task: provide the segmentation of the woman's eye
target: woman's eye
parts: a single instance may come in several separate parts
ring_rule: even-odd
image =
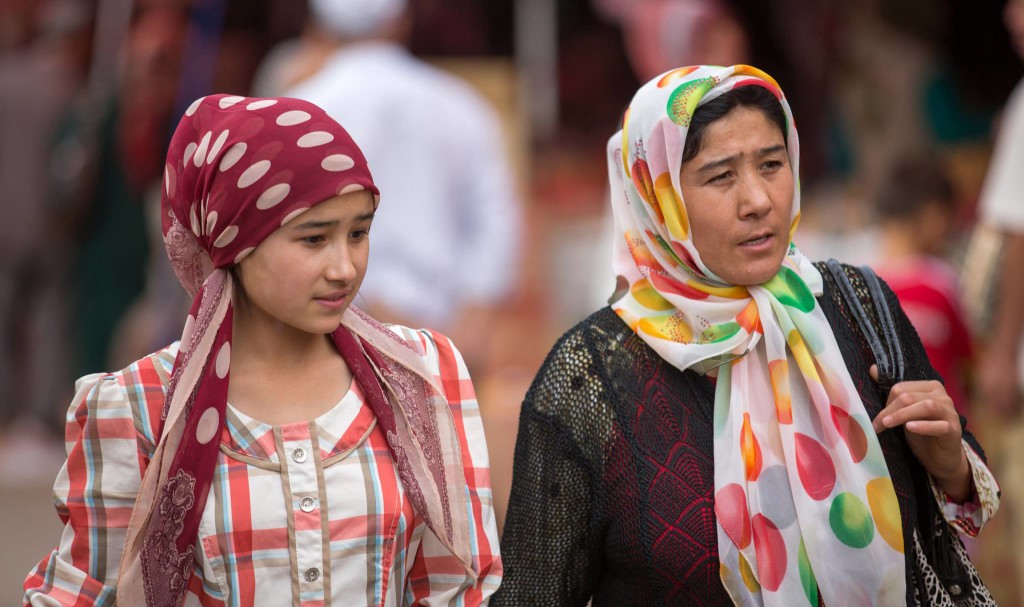
[[[779,169],[783,166],[783,162],[778,160],[770,160],[765,162],[762,166],[762,168],[768,171],[774,171]]]
[[[308,236],[303,238],[302,241],[303,243],[312,245],[319,244],[325,241],[324,236],[320,235],[315,235],[313,236]]]
[[[362,230],[356,230],[351,233],[351,238],[354,240],[361,240],[368,236],[369,230],[366,229]]]
[[[708,183],[711,184],[724,182],[729,179],[732,175],[732,171],[727,171],[717,175],[709,179]]]

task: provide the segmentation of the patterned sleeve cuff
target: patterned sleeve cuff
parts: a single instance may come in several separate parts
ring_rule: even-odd
[[[995,513],[999,507],[1000,491],[995,479],[985,463],[966,442],[962,443],[971,468],[973,484],[971,498],[962,504],[954,502],[938,485],[933,478],[930,478],[933,494],[947,522],[963,534],[974,537]]]

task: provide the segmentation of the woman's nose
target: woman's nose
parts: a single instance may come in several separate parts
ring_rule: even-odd
[[[755,177],[744,179],[739,192],[740,198],[738,206],[739,215],[742,217],[759,217],[768,213],[772,207],[772,201],[770,195],[769,189],[762,179]]]

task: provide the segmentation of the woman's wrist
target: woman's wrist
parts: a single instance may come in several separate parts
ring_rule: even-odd
[[[941,476],[933,474],[933,478],[938,486],[949,498],[952,501],[959,504],[965,503],[972,496],[973,481],[971,467],[965,451],[961,447],[961,460],[953,473]]]

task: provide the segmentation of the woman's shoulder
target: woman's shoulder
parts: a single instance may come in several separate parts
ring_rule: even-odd
[[[565,332],[556,342],[551,351],[553,352],[563,349],[569,349],[582,347],[609,346],[622,343],[634,336],[633,332],[610,306],[605,306],[587,316]]]
[[[591,397],[603,391],[603,387],[619,367],[631,367],[630,362],[637,353],[628,344],[635,342],[635,335],[610,307],[604,307],[585,318],[564,333],[550,349],[535,378],[528,397],[535,396],[547,406],[553,406],[562,399],[554,397],[560,395],[577,394],[581,391],[592,393]],[[575,396],[561,406],[575,406]]]

